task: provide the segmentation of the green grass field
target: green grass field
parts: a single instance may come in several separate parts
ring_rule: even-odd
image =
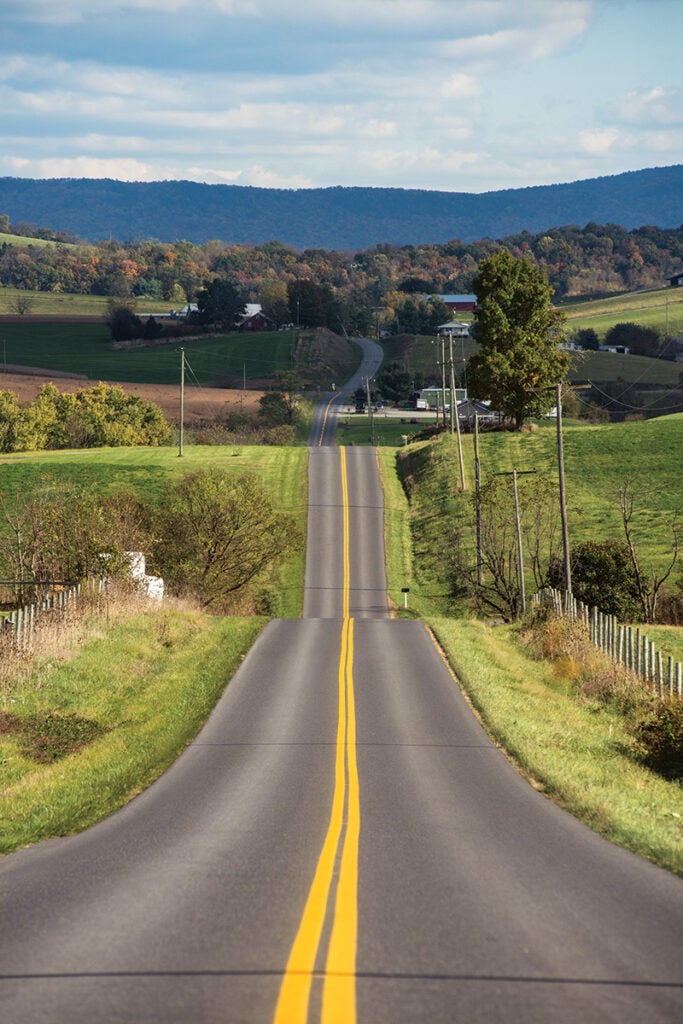
[[[56,478],[85,489],[96,486],[105,492],[126,487],[151,502],[159,498],[163,481],[169,477],[207,467],[219,467],[230,472],[249,472],[255,474],[267,490],[276,509],[296,514],[303,537],[306,533],[307,472],[307,453],[304,447],[283,448],[248,446],[185,446],[182,459],[173,448],[132,448],[94,449],[72,452],[48,452],[0,456],[0,493],[11,506],[12,495],[18,492],[30,493],[47,479]],[[289,557],[280,568],[280,577],[275,590],[276,613],[283,617],[298,617],[303,603],[304,551]],[[0,520],[0,529],[5,528],[4,521]]]
[[[4,363],[84,374],[91,380],[100,380],[157,384],[178,384],[180,371],[180,347],[185,348],[188,384],[195,382],[205,385],[237,386],[244,376],[249,380],[271,377],[275,372],[292,369],[292,339],[288,332],[259,333],[252,335],[238,334],[204,337],[197,340],[182,340],[154,347],[114,351],[111,345],[110,333],[105,323],[75,322],[70,323],[26,322],[0,323],[0,357]]]
[[[593,328],[602,340],[609,328],[620,322],[634,322],[644,326],[657,328],[662,336],[683,336],[683,289],[669,288],[645,292],[628,293],[598,300],[572,301],[560,305],[567,317],[567,335],[583,328]],[[656,384],[673,387],[679,383],[681,365],[668,360],[595,352],[573,353],[569,379],[576,382],[589,380],[599,383],[621,379],[631,383]],[[408,351],[404,339],[388,339],[382,343],[387,361],[396,359],[406,362],[410,370],[423,376],[440,378],[441,370],[437,363],[441,343],[434,337],[420,336]],[[454,369],[460,379],[466,371],[467,361],[479,348],[472,339],[453,338]]]
[[[669,561],[673,543],[668,521],[683,510],[683,474],[679,471],[683,446],[683,414],[643,421],[595,426],[564,426],[564,455],[570,543],[623,537],[618,493],[626,477],[632,478],[637,511],[632,526],[643,569],[661,572]],[[396,578],[390,574],[390,590],[395,601],[401,586],[411,585],[411,606],[422,614],[437,615],[450,613],[444,566],[448,551],[448,537],[453,517],[463,516],[473,531],[474,515],[471,506],[475,477],[472,435],[462,436],[467,493],[459,494],[459,471],[456,440],[446,434],[435,440],[419,442],[406,449],[386,449],[380,453],[385,482],[391,478],[397,455],[410,457],[413,493],[410,507],[400,489],[394,492],[392,502],[393,527],[399,537],[406,521],[412,523],[415,545],[412,582],[406,585],[403,555]],[[525,493],[540,476],[557,489],[557,441],[553,425],[545,425],[534,432],[493,432],[480,435],[480,459],[483,484],[496,474],[533,470],[535,477],[520,477],[520,503],[523,514],[532,511]],[[528,574],[527,588],[534,586]]]
[[[0,245],[6,244],[12,246],[32,246],[38,248],[54,246],[58,244],[62,245],[65,243],[57,243],[56,241],[26,236],[20,236],[8,233],[0,232]],[[78,248],[78,246],[68,244],[67,248]]]
[[[666,288],[649,291],[627,293],[606,298],[582,301],[572,300],[562,305],[567,318],[567,327],[570,334],[581,328],[593,328],[602,339],[609,328],[620,322],[634,322],[644,326],[657,328],[662,335],[683,336],[683,289]]]

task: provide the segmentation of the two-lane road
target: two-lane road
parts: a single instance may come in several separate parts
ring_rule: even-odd
[[[42,843],[0,861],[0,1019],[3,1024],[206,1024],[217,1022],[360,1024],[607,1024],[672,1024],[683,1019],[683,882],[606,842],[537,793],[518,775],[482,732],[421,623],[389,619],[384,576],[382,500],[373,450],[312,444],[310,456],[310,506],[304,619],[272,622],[244,661],[203,731],[168,773],[120,812],[78,837]]]

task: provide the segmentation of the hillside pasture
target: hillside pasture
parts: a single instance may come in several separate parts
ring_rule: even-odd
[[[568,334],[584,328],[593,328],[602,339],[611,327],[620,322],[633,322],[643,326],[657,328],[663,337],[667,332],[671,336],[683,336],[683,288],[669,288],[648,291],[631,292],[598,299],[590,299],[578,302],[568,302],[560,306],[566,314]]]
[[[207,386],[237,387],[243,380],[262,381],[279,371],[292,369],[292,335],[288,332],[272,332],[202,336],[196,339],[178,339],[168,344],[121,350],[113,350],[109,329],[103,322],[4,322],[0,322],[0,353],[3,363],[18,366],[36,367],[85,375],[90,380],[174,385],[180,381],[180,346],[186,350],[187,382]]]
[[[563,435],[570,545],[589,540],[624,539],[620,510],[619,492],[627,477],[632,480],[636,512],[631,526],[643,571],[661,573],[669,563],[673,545],[669,522],[683,513],[683,476],[680,472],[680,454],[683,449],[683,413],[644,421],[592,426],[567,424]],[[450,557],[450,529],[459,518],[474,537],[473,501],[475,474],[472,434],[462,435],[467,492],[458,492],[459,472],[456,440],[446,433],[435,439],[418,442],[396,453],[409,461],[405,464],[412,493],[409,515],[419,569],[412,601],[425,614],[444,614],[448,606],[443,570]],[[522,517],[532,515],[535,484],[547,480],[553,489],[558,519],[559,507],[556,431],[550,426],[530,431],[483,433],[480,438],[480,460],[483,485],[497,474],[532,471],[534,475],[520,475],[518,484]],[[381,461],[384,466],[394,458],[386,451]],[[534,586],[529,572],[526,587]],[[670,580],[670,588],[676,587],[676,576]],[[561,544],[558,525],[556,548]],[[393,499],[398,509],[401,495]],[[399,514],[396,529],[403,522]]]

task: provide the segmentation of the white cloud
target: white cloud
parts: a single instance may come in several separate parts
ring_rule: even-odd
[[[683,162],[681,89],[674,83],[674,66],[626,26],[641,22],[664,39],[675,38],[675,21],[683,28],[683,11],[659,22],[632,0],[297,0],[105,0],[2,0],[4,55],[0,55],[0,132],[5,172],[41,176],[59,167],[90,168],[87,173],[141,180],[171,176],[295,188],[326,184],[367,184],[476,190],[564,180],[659,162]],[[608,55],[616,37],[621,58],[617,65],[595,59],[597,53]]]
[[[612,107],[615,118],[626,124],[635,124],[647,127],[675,126],[683,124],[683,88],[666,88],[659,85],[643,92],[631,91]]]
[[[618,130],[614,128],[605,128],[603,129],[587,129],[579,132],[578,139],[579,148],[584,152],[595,155],[604,155],[614,148],[620,138],[620,134]]]
[[[442,83],[440,87],[440,94],[445,98],[452,98],[459,99],[477,97],[481,95],[483,91],[481,84],[472,76],[461,72],[455,72],[446,78]]]
[[[0,166],[5,174],[44,178],[83,177],[94,178],[112,178],[128,181],[150,181],[175,176],[171,173],[165,174],[148,163],[130,159],[95,158],[88,156],[79,156],[67,158],[55,158],[33,159],[2,156],[0,160]]]

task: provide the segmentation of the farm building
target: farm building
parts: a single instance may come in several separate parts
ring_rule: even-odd
[[[469,324],[465,322],[455,321],[452,321],[438,326],[437,331],[437,336],[469,337]]]
[[[237,326],[240,331],[272,331],[276,329],[276,325],[273,320],[264,313],[260,304],[252,303],[248,303],[245,307],[244,315],[240,318]]]
[[[476,305],[476,296],[473,294],[441,294],[437,297],[453,312],[473,312]]]

